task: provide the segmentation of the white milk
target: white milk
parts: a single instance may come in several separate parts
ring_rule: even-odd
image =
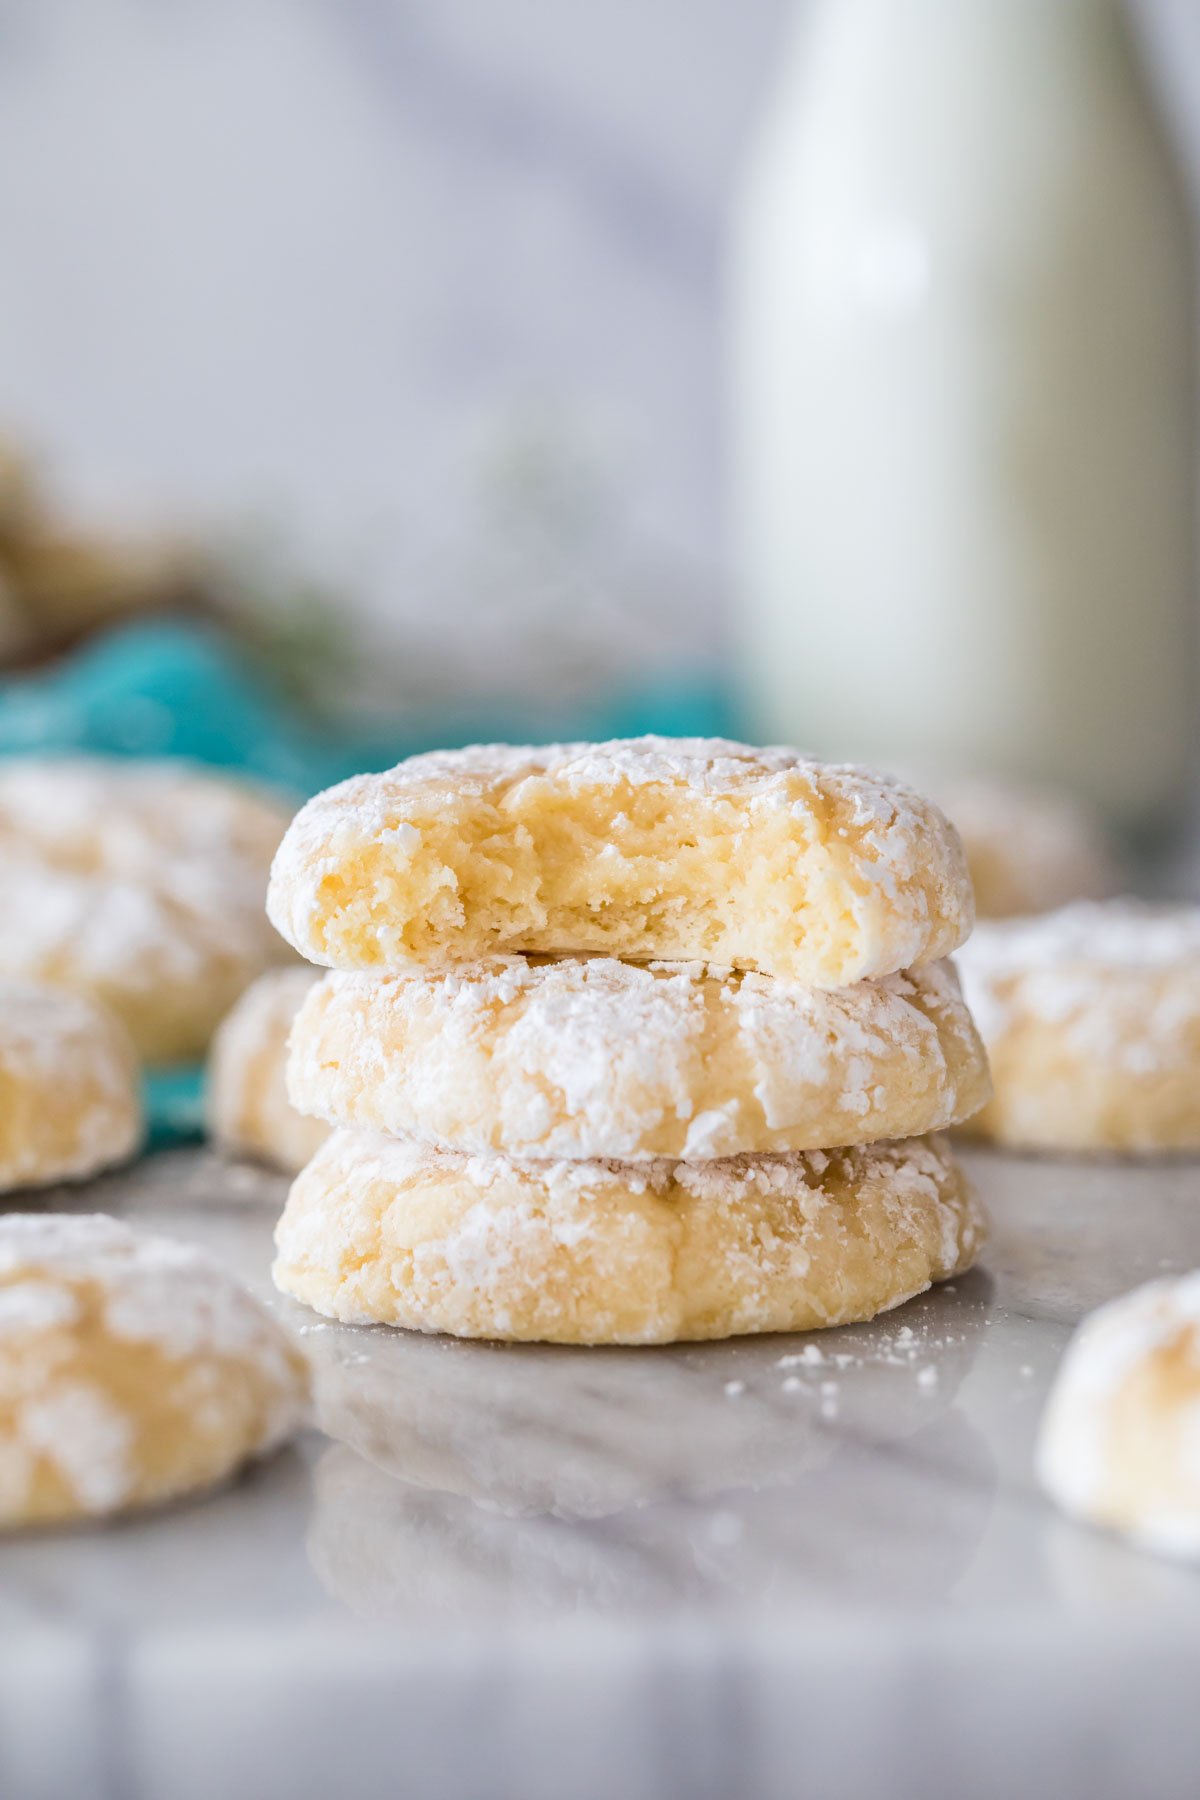
[[[813,0],[789,49],[748,171],[736,226],[733,275],[734,443],[740,552],[737,627],[749,709],[758,735],[886,763],[957,766],[1061,782],[1128,823],[1153,821],[1179,793],[1191,751],[1194,661],[1194,342],[1191,223],[1128,26],[1115,0]]]

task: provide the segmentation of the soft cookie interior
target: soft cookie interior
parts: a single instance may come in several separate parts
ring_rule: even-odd
[[[821,779],[802,766],[760,773],[726,789],[658,779],[562,780],[542,771],[508,782],[400,781],[372,777],[319,798],[299,819],[276,862],[271,916],[304,954],[338,968],[382,968],[508,953],[603,952],[632,959],[697,959],[775,974],[831,988],[935,958],[954,949],[970,925],[970,892],[957,839],[936,810],[887,785]]]

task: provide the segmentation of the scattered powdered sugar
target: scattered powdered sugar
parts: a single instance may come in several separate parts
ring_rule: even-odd
[[[774,1367],[787,1371],[780,1384],[782,1394],[805,1396],[822,1420],[833,1421],[839,1417],[845,1395],[841,1378],[848,1371],[866,1371],[875,1368],[895,1368],[913,1372],[917,1392],[928,1397],[940,1386],[941,1374],[938,1363],[927,1359],[944,1357],[967,1342],[965,1335],[943,1327],[933,1332],[925,1324],[919,1332],[907,1323],[896,1327],[881,1319],[872,1325],[869,1339],[857,1350],[835,1350],[835,1338],[826,1349],[813,1342],[777,1358]],[[853,1398],[854,1386],[845,1391]]]

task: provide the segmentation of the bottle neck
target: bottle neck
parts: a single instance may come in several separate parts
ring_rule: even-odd
[[[1122,78],[1137,57],[1135,37],[1125,0],[810,0],[797,11],[783,68],[785,84],[808,80],[820,67],[881,88],[889,84],[962,86],[964,97],[981,83],[1051,100],[1059,83]]]
[[[857,36],[866,32],[902,50],[906,41],[913,44],[939,43],[948,46],[965,39],[985,44],[989,40],[1010,41],[1025,39],[1051,46],[1058,43],[1103,41],[1106,35],[1125,39],[1131,32],[1126,0],[805,0],[794,16],[794,35],[802,40],[809,33],[838,29]]]

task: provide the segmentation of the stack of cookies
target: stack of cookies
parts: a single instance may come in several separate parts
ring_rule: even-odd
[[[294,1105],[338,1127],[297,1178],[277,1232],[279,1288],[331,1317],[485,1338],[582,1343],[659,1343],[862,1321],[969,1267],[984,1234],[979,1208],[937,1131],[969,1116],[988,1098],[987,1062],[947,957],[971,929],[971,891],[958,838],[937,809],[906,788],[866,773],[721,741],[645,739],[597,745],[480,748],[417,757],[384,774],[356,778],[310,801],[293,823],[276,858],[268,906],[274,924],[303,955],[336,970],[308,994],[293,1028],[289,1080]]]

